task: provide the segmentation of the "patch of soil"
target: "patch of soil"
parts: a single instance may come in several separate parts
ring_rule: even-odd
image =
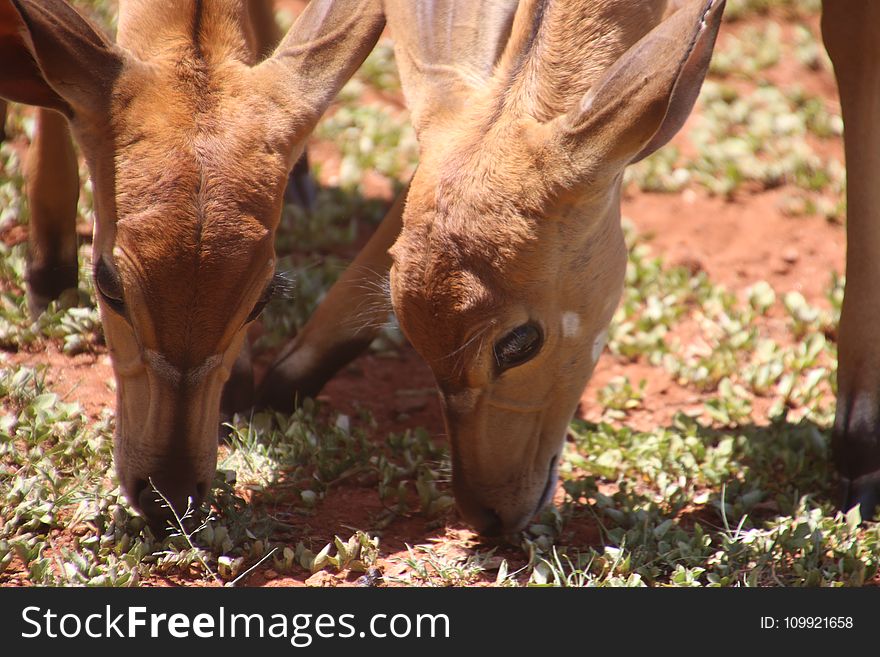
[[[367,354],[357,359],[330,381],[319,396],[319,400],[345,413],[354,414],[361,408],[369,411],[377,423],[377,434],[384,435],[392,431],[398,432],[408,428],[423,427],[435,436],[445,435],[438,397],[432,373],[426,364],[410,346],[405,345],[398,354],[381,355]]]
[[[779,201],[789,189],[781,188],[765,192],[741,196],[734,202],[693,192],[678,194],[655,194],[635,193],[623,200],[622,214],[631,219],[641,237],[671,265],[682,265],[694,270],[705,270],[712,281],[722,284],[732,290],[740,290],[764,279],[779,293],[795,290],[801,292],[810,304],[827,305],[824,295],[828,287],[832,271],[844,272],[846,229],[817,216],[786,216],[779,207]]]
[[[94,352],[69,356],[61,352],[54,343],[41,344],[39,350],[14,353],[0,352],[0,364],[43,368],[46,384],[65,402],[77,402],[82,406],[86,415],[93,419],[99,418],[106,409],[112,410],[115,405],[115,387],[113,371],[109,356],[104,348],[97,348]]]

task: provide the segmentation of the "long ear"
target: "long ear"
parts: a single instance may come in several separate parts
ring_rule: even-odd
[[[394,39],[396,59],[412,120],[420,139],[429,126],[449,117],[455,117],[468,96],[485,85],[502,53],[509,37],[518,2],[514,0],[385,0],[385,9],[390,30]]]
[[[114,82],[124,64],[122,54],[112,43],[64,0],[0,0],[0,96],[12,100],[59,110],[70,118],[79,113],[95,113],[108,102]]]
[[[302,138],[311,130],[338,92],[364,60],[377,42],[385,23],[381,0],[311,0],[290,29],[272,56],[254,69],[256,75],[263,78],[263,83],[271,88],[270,95],[278,99],[294,120],[297,134]]]
[[[683,125],[693,107],[706,74],[726,0],[689,0],[682,8],[663,21],[633,46],[612,65],[574,108],[558,119],[557,137],[563,142],[561,147],[571,152],[582,151],[589,162],[580,162],[583,158],[575,154],[573,160],[586,170],[595,170],[595,163],[601,159],[605,166],[622,167],[645,157],[669,141]]]

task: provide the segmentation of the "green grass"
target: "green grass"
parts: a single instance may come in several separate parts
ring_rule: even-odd
[[[729,3],[724,15],[727,22],[718,39],[708,78],[701,91],[693,127],[686,136],[691,148],[683,149],[684,137],[626,171],[626,180],[644,191],[677,192],[687,188],[730,199],[787,185],[791,187],[781,202],[788,215],[820,214],[837,223],[845,217],[843,160],[827,152],[826,144],[843,134],[839,107],[795,84],[784,89],[774,86],[773,73],[782,59],[813,71],[832,70],[817,31],[805,18],[816,13],[816,2],[748,1]],[[785,34],[776,17],[738,27],[738,18],[760,16],[772,7],[791,20],[792,31]]]
[[[105,353],[89,273],[88,245],[82,246],[80,286],[34,322],[27,317],[23,288],[25,245],[0,249],[0,578],[36,585],[132,586],[164,579],[192,583],[240,584],[253,571],[305,579],[315,572],[374,581],[386,561],[391,585],[604,586],[848,586],[877,581],[880,552],[879,524],[836,512],[829,452],[842,276],[829,275],[826,301],[810,303],[798,293],[758,281],[738,290],[727,289],[705,273],[668,265],[628,223],[629,264],[623,300],[613,322],[605,359],[650,366],[693,395],[697,406],[663,424],[635,430],[632,416],[653,408],[643,380],[625,375],[613,378],[598,391],[599,422],[573,421],[559,469],[565,498],[509,545],[454,541],[441,530],[454,519],[447,445],[421,428],[382,436],[369,414],[345,415],[311,404],[289,416],[265,414],[235,419],[228,445],[222,447],[208,516],[196,531],[177,526],[169,538],[157,539],[121,498],[112,465],[113,413],[91,418],[74,400],[58,398],[46,370],[14,361],[15,354],[46,350]],[[747,21],[741,31],[723,37],[686,144],[664,149],[626,173],[629,183],[651,193],[688,190],[740,200],[778,186],[786,189],[786,212],[842,219],[843,171],[824,146],[840,138],[840,118],[831,104],[800,89],[777,89],[770,84],[777,62],[793,59],[812,71],[828,66],[806,22],[778,41],[779,27],[762,17],[799,21],[816,15],[816,1],[729,0],[728,22]],[[400,91],[389,43],[381,42],[315,135],[334,144],[342,162],[336,186],[321,189],[315,214],[286,207],[276,248],[291,281],[290,297],[269,304],[258,349],[273,349],[302,325],[350,257],[359,226],[379,221],[386,203],[365,198],[367,172],[399,187],[415,165],[415,142],[405,114],[389,98]],[[0,230],[28,222],[18,151],[9,143],[0,146]],[[374,503],[362,526],[331,525],[326,508],[340,491]],[[14,107],[7,125],[11,140],[24,142],[33,128],[29,113]],[[79,221],[93,220],[88,182],[83,185]],[[113,26],[108,2],[90,2],[106,25]],[[400,338],[392,333],[376,348],[395,350]],[[408,542],[389,560],[391,538]],[[375,100],[359,105],[364,90]]]

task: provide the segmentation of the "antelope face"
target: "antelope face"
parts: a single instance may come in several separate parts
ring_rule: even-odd
[[[529,203],[521,194],[537,177],[492,192],[493,202],[479,206],[419,171],[412,184],[404,217],[405,227],[392,252],[394,258],[391,279],[394,308],[403,332],[431,367],[438,383],[445,421],[452,448],[454,493],[461,513],[478,531],[488,536],[519,531],[551,499],[557,480],[556,468],[569,422],[604,345],[607,327],[618,302],[624,278],[626,255],[616,207],[616,186],[572,207],[561,200],[542,214],[521,210]],[[454,189],[469,188],[461,179]]]
[[[282,137],[273,137],[272,123],[278,118],[248,87],[246,75],[229,75],[228,87],[217,89],[216,103],[200,110],[193,105],[201,101],[191,88],[175,93],[178,77],[157,72],[136,71],[118,82],[113,114],[117,156],[113,182],[115,222],[100,222],[95,232],[94,279],[117,380],[115,463],[121,486],[133,505],[152,519],[164,516],[156,489],[169,499],[179,512],[186,509],[189,497],[198,506],[209,488],[215,472],[220,401],[223,386],[240,351],[250,322],[256,318],[271,293],[274,270],[273,238],[280,211],[291,151]],[[96,180],[96,186],[106,188],[111,181]]]
[[[259,314],[271,291],[274,265],[273,241],[288,173],[307,136],[332,98],[368,54],[385,24],[379,0],[312,0],[271,57],[256,65],[247,2],[232,0],[121,3],[117,44],[112,43],[63,0],[0,0],[0,96],[57,110],[66,116],[88,163],[94,187],[96,222],[93,247],[94,279],[117,382],[115,461],[121,487],[133,506],[158,526],[203,500],[215,473],[220,394],[243,342],[248,324]]]
[[[429,12],[410,0],[385,0],[404,89],[411,107],[421,149],[419,170],[411,183],[399,238],[392,248],[391,293],[401,328],[432,369],[438,383],[452,449],[454,493],[463,516],[485,535],[507,534],[522,529],[552,495],[566,427],[603,346],[605,332],[622,291],[626,254],[619,221],[620,183],[624,168],[664,144],[682,125],[692,107],[705,74],[723,8],[723,0],[690,0],[663,21],[663,1],[612,2],[533,0],[502,2],[438,1]],[[469,27],[455,30],[462,17],[473,13]]]

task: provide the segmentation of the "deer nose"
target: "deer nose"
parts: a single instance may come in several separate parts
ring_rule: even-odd
[[[519,509],[507,509],[495,507],[489,500],[472,490],[467,490],[460,482],[455,491],[456,502],[459,511],[464,520],[477,532],[484,537],[491,538],[505,536],[514,534],[523,528],[534,514],[530,510],[524,513]]]
[[[465,521],[471,525],[480,535],[487,537],[511,536],[526,528],[530,522],[552,498],[556,482],[556,465],[558,458],[557,453],[550,460],[544,487],[536,501],[531,494],[519,496],[501,495],[487,496],[479,486],[475,486],[464,476],[459,475],[453,469],[453,485],[457,506]]]
[[[482,536],[491,538],[500,536],[506,533],[504,523],[498,513],[489,507],[476,506],[465,509],[461,508],[462,514],[467,522]]]
[[[200,506],[206,497],[208,486],[206,482],[159,481],[138,479],[135,483],[132,499],[138,511],[144,516],[154,533],[163,534],[169,531],[190,531],[196,527],[201,518]]]

